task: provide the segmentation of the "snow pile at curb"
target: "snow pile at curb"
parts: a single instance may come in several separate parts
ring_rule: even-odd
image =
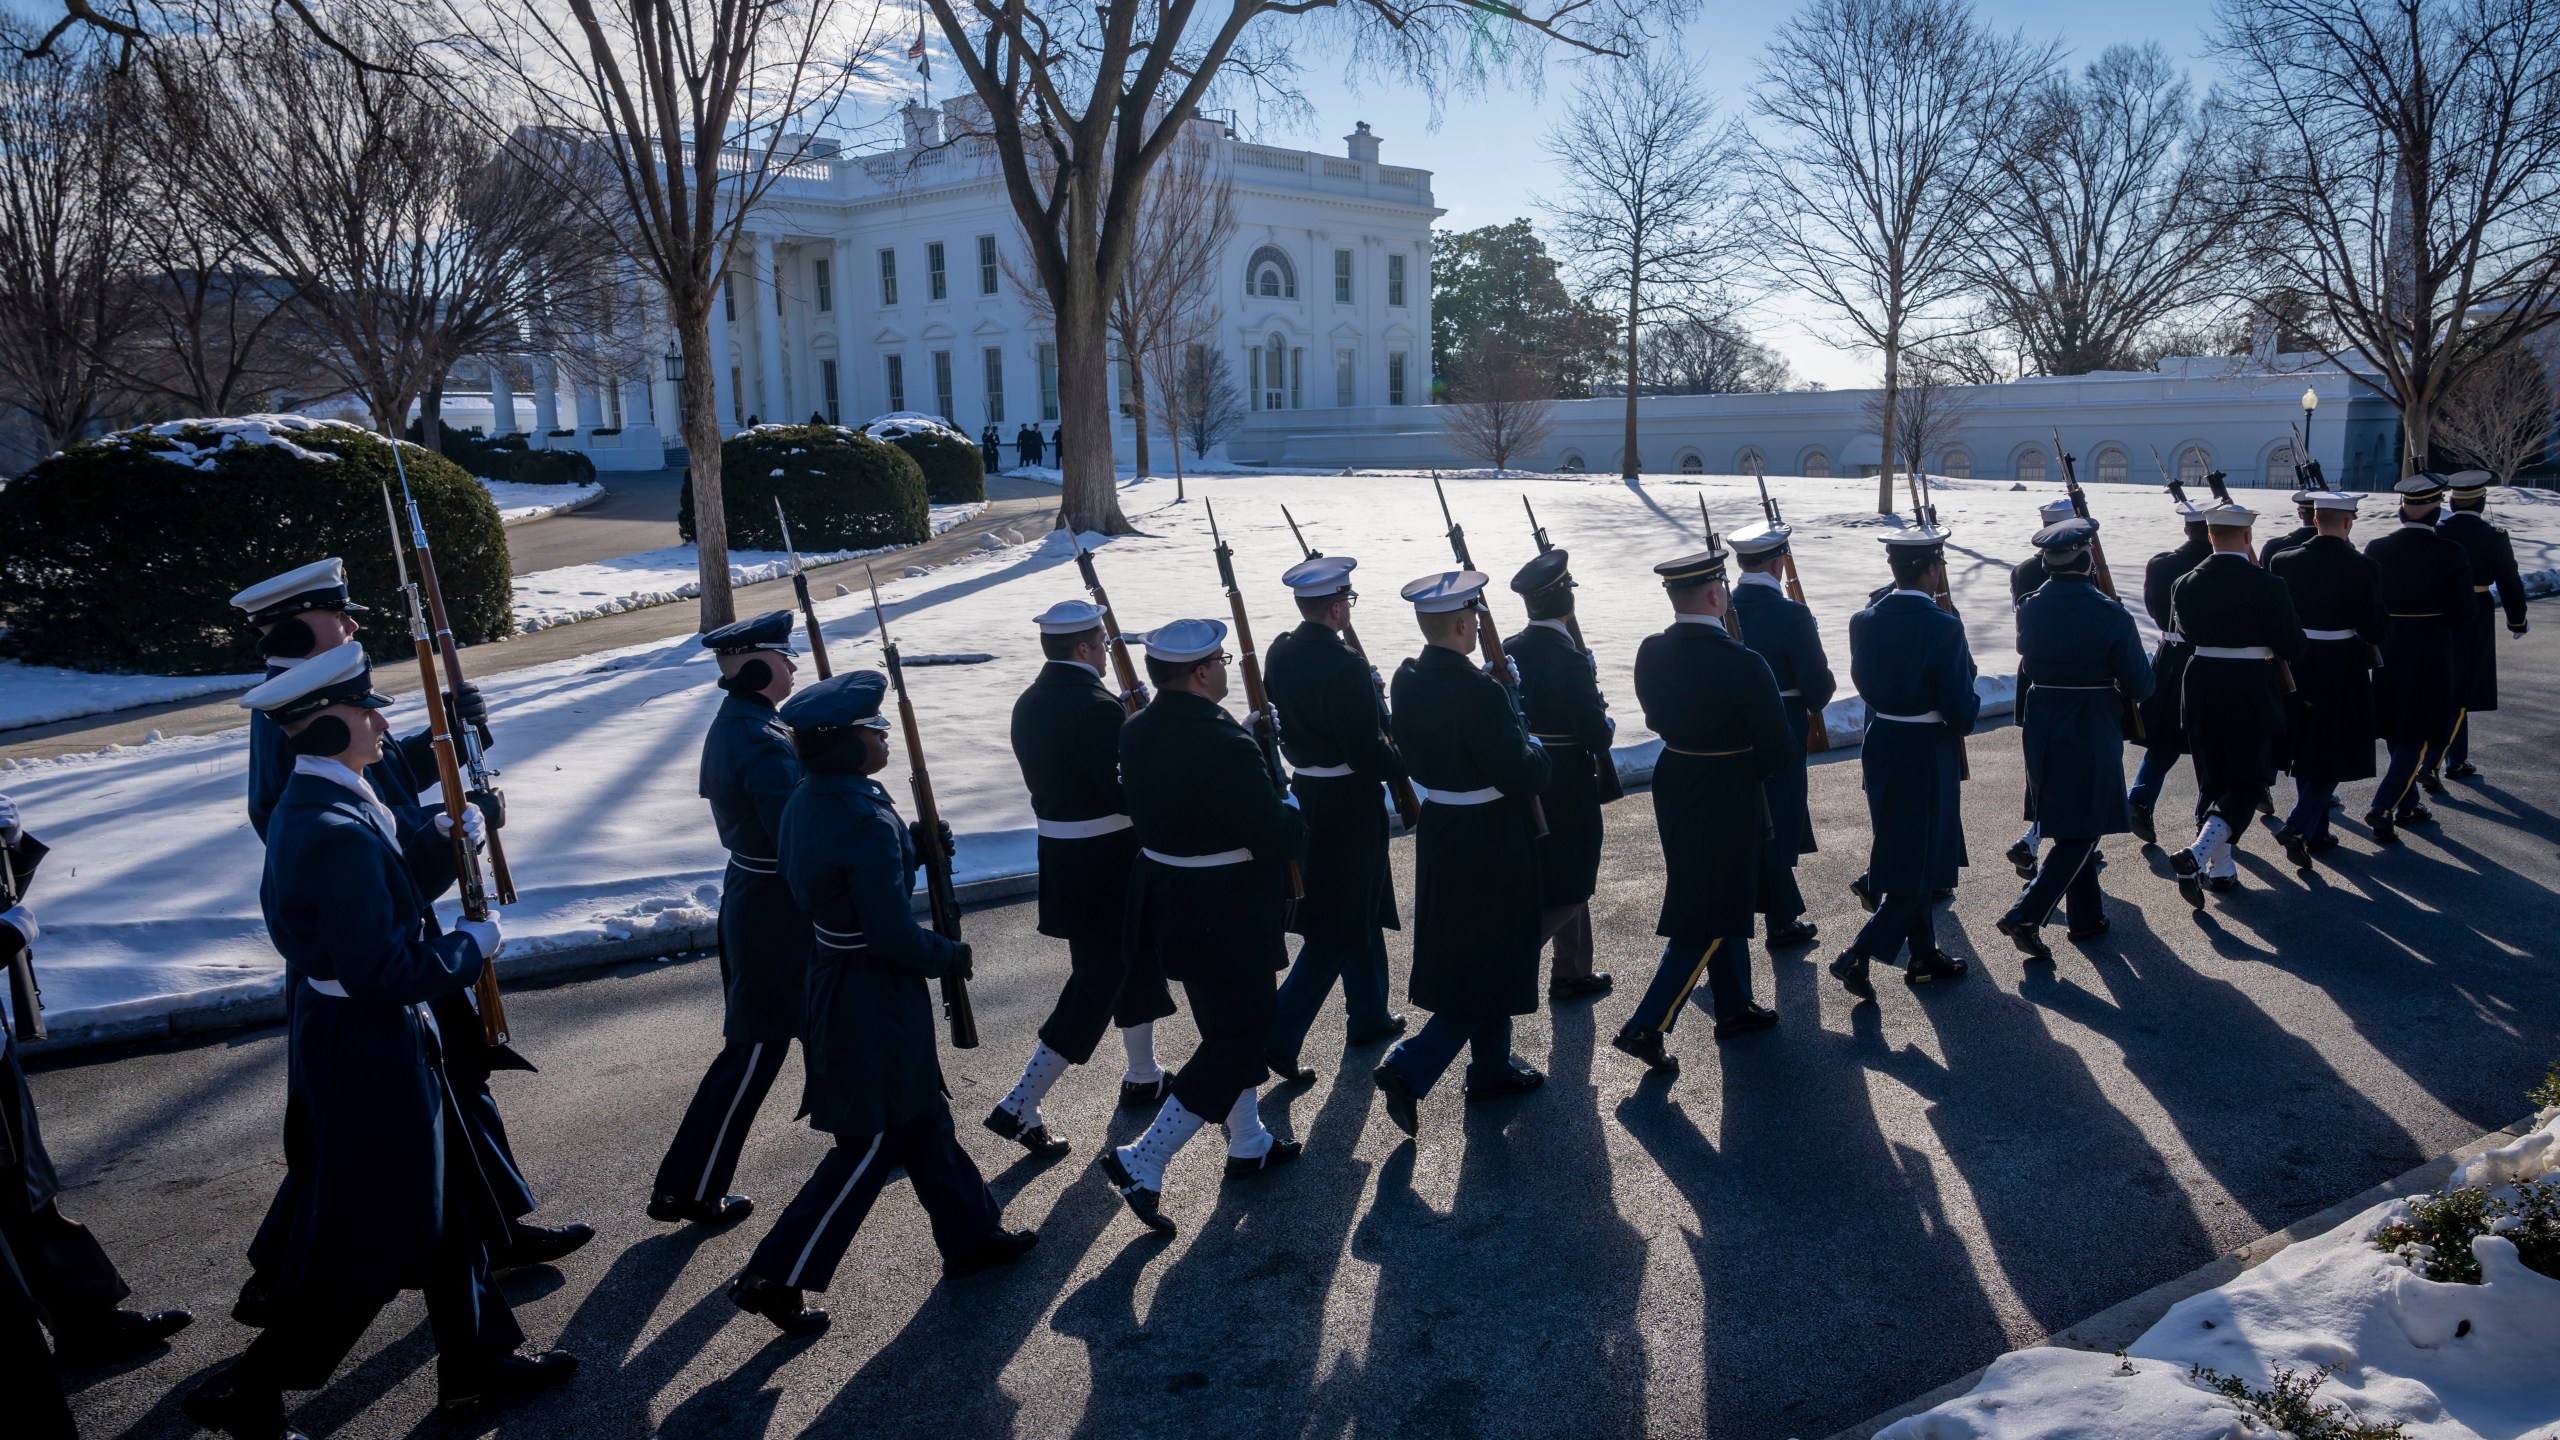
[[[584,486],[531,484],[474,477],[488,491],[504,525],[509,527],[586,507],[600,501],[607,492],[599,483]]]
[[[700,595],[697,548],[684,544],[518,576],[513,579],[513,601],[518,632],[528,633],[590,618],[663,604]],[[782,551],[732,551],[730,570],[733,585],[747,585],[779,578],[791,572],[791,557]],[[985,508],[982,502],[930,507],[929,533],[939,535],[970,519]],[[890,552],[903,547],[801,553],[800,562],[805,569]]]
[[[2409,1217],[2410,1201],[2395,1199],[2290,1248],[2220,1287],[2179,1302],[2118,1357],[2053,1347],[2014,1352],[1997,1361],[1970,1394],[1880,1430],[1876,1440],[2215,1440],[2274,1435],[2193,1374],[2200,1366],[2262,1390],[2281,1372],[2335,1371],[2312,1399],[2376,1427],[2398,1423],[2406,1440],[2508,1440],[2560,1436],[2560,1281],[2525,1268],[2509,1239],[2485,1234],[2471,1243],[2485,1276],[2481,1285],[2438,1283],[2371,1242],[2378,1230]],[[2545,1109],[2531,1134],[2462,1165],[2447,1186],[2512,1194],[2517,1184],[2560,1171],[2560,1109]]]
[[[244,690],[263,678],[257,674],[206,676],[176,676],[100,674],[0,659],[0,731],[45,724],[129,708]]]

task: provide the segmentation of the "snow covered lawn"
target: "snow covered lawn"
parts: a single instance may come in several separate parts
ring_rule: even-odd
[[[511,526],[582,508],[601,500],[607,492],[602,484],[578,485],[527,484],[475,477],[490,494],[499,511],[503,525]]]
[[[281,968],[264,935],[256,895],[261,855],[243,808],[245,730],[0,768],[0,783],[55,852],[31,898],[46,931],[42,956],[53,1023],[65,1029],[191,1007],[207,997],[272,994]],[[686,637],[497,674],[486,680],[511,814],[506,840],[522,899],[505,920],[513,956],[697,924],[716,901],[723,856],[695,786],[700,737],[717,700],[710,657]],[[1122,504],[1143,533],[1102,542],[1097,564],[1125,626],[1139,632],[1176,617],[1227,615],[1209,548],[1206,499],[1235,551],[1258,641],[1266,645],[1296,619],[1279,574],[1300,556],[1279,513],[1286,502],[1316,547],[1361,558],[1359,630],[1385,670],[1419,647],[1398,586],[1450,563],[1429,483],[1408,477],[1261,474],[1196,479],[1182,505],[1165,479],[1125,486]],[[1029,617],[1080,590],[1065,535],[988,549],[920,575],[881,574],[892,627],[909,654],[993,655],[987,663],[920,667],[910,677],[945,814],[959,833],[962,880],[1022,873],[1032,867],[1032,816],[1005,738],[1005,714],[1041,663]],[[1758,514],[1748,478],[1649,477],[1636,487],[1612,479],[1515,477],[1452,480],[1448,497],[1481,565],[1504,579],[1534,552],[1520,507],[1527,494],[1555,542],[1572,550],[1585,626],[1618,720],[1621,768],[1644,774],[1656,747],[1634,703],[1630,671],[1638,641],[1668,617],[1651,564],[1698,547],[1702,495],[1725,531]],[[1953,524],[1956,591],[1983,671],[1996,678],[2013,669],[2006,569],[2027,553],[2036,505],[2059,491],[1951,481],[1938,496]],[[1772,480],[1799,534],[1800,568],[1843,681],[1847,617],[1884,578],[1870,480]],[[2156,487],[2090,487],[2129,591],[2146,556],[2175,542],[2179,526]],[[2498,493],[2493,505],[2518,536],[2526,569],[2560,568],[2560,495]],[[879,663],[867,594],[818,598],[838,669]],[[421,724],[414,701],[387,715],[402,734]],[[1834,731],[1863,729],[1863,718],[1834,709]],[[1519,606],[1502,592],[1495,609],[1515,629]]]
[[[685,544],[514,577],[513,588],[516,622],[519,632],[530,632],[599,616],[695,597],[700,593],[697,548]],[[781,551],[732,551],[730,571],[733,584],[742,585],[773,579],[790,573],[790,556]],[[983,511],[983,503],[930,506],[930,533],[940,535]],[[895,547],[802,553],[804,568],[880,553]]]
[[[98,674],[0,659],[0,731],[43,724],[128,708],[244,689],[261,679],[257,674],[176,677],[147,675]]]

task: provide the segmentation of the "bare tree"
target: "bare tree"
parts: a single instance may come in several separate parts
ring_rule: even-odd
[[[2560,6],[2549,0],[2225,0],[2217,46],[2238,74],[2231,94],[2256,146],[2258,198],[2250,217],[2268,283],[2315,296],[2337,344],[2323,347],[2333,360],[2371,374],[2403,415],[2403,474],[2428,464],[2434,425],[2449,396],[2516,343],[2560,321]]]
[[[1917,352],[1909,358],[1901,386],[1889,408],[1885,392],[1876,392],[1861,407],[1867,422],[1875,426],[1880,437],[1890,437],[1886,449],[1889,459],[1898,458],[1909,475],[1926,473],[1930,457],[1941,457],[1960,440],[1976,408],[1965,382],[1933,355]],[[1889,461],[1883,473],[1892,473]]]
[[[1233,366],[1223,351],[1214,345],[1194,344],[1183,348],[1178,364],[1161,360],[1157,388],[1170,433],[1188,441],[1195,459],[1205,459],[1209,451],[1240,425],[1246,412],[1246,396],[1234,377]],[[1177,475],[1180,457],[1178,440],[1176,449]]]
[[[1442,407],[1442,424],[1450,445],[1461,454],[1506,470],[1513,456],[1539,449],[1552,437],[1555,421],[1551,382],[1535,361],[1522,356],[1496,357],[1479,366],[1470,388],[1453,403]]]
[[[1777,392],[1790,388],[1795,377],[1783,355],[1753,339],[1729,312],[1681,316],[1646,327],[1638,374],[1646,394],[1688,395]]]
[[[1639,473],[1640,338],[1649,324],[1665,317],[1697,318],[1707,313],[1743,253],[1742,232],[1728,222],[1729,185],[1742,142],[1735,128],[1719,121],[1714,103],[1690,78],[1691,59],[1666,46],[1661,52],[1625,61],[1601,84],[1585,88],[1544,143],[1548,156],[1568,178],[1562,198],[1548,203],[1563,247],[1575,260],[1587,293],[1609,297],[1620,315],[1625,398],[1622,475],[1631,480]]]
[[[2553,372],[2543,357],[2525,345],[2513,345],[2486,364],[2474,368],[2447,397],[2435,418],[2434,434],[2438,446],[2494,474],[2500,484],[2511,484],[2519,471],[2541,462],[2554,435],[2555,403]]]
[[[1649,23],[1677,18],[1693,0],[1237,0],[1203,8],[1194,0],[1096,6],[1080,0],[928,0],[932,14],[984,111],[982,136],[993,145],[1009,199],[1029,240],[1030,259],[1056,315],[1063,439],[1062,524],[1120,533],[1130,528],[1118,509],[1110,447],[1106,323],[1152,171],[1216,87],[1233,83],[1292,104],[1293,54],[1324,29],[1358,67],[1401,77],[1436,95],[1505,69],[1534,85],[1543,51],[1510,39],[1544,37],[1585,52],[1628,54]]]
[[[2153,328],[2230,290],[2235,282],[2246,193],[2231,180],[2218,98],[2191,105],[2188,82],[2158,44],[2109,46],[2078,78],[2056,73],[2030,94],[2017,127],[2000,150],[1987,212],[1978,225],[1977,285],[1997,318],[2038,374],[2070,375],[2136,365],[2144,338]]]
[[[1846,325],[1855,345],[1880,351],[1883,363],[1883,434],[1893,434],[1903,355],[1914,324],[1962,294],[1969,280],[1968,254],[2005,130],[2014,124],[2022,96],[2049,68],[2053,50],[1984,30],[1963,0],[1811,0],[1773,40],[1752,105],[1765,130],[1753,156],[1754,225],[1762,263],[1774,278],[1811,294]],[[1894,511],[1893,458],[1889,452],[1879,474],[1878,513]]]

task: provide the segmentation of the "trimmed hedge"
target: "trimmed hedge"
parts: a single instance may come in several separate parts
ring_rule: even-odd
[[[494,480],[531,484],[589,485],[595,482],[597,471],[590,457],[575,450],[531,450],[520,433],[491,439],[458,430],[440,421],[443,453],[475,475]],[[412,420],[407,433],[412,443],[423,443],[422,425]]]
[[[243,419],[187,420],[123,431],[58,452],[0,491],[0,616],[9,653],[31,661],[83,669],[175,674],[243,674],[261,669],[254,633],[227,599],[243,587],[331,554],[345,561],[354,600],[372,608],[362,636],[377,665],[413,656],[396,581],[381,487],[400,488],[389,443],[360,426],[299,416],[260,416]],[[413,445],[400,456],[431,541],[454,632],[464,644],[504,638],[513,632],[510,568],[503,526],[485,487],[451,461]]]
[[[788,512],[794,543],[803,551],[866,549],[921,542],[930,534],[924,473],[903,450],[841,426],[759,426],[734,435],[722,445],[722,487],[728,542],[732,549],[780,550],[781,538],[774,502],[778,497]],[[683,541],[695,541],[690,472],[679,492],[677,517]]]
[[[986,499],[983,457],[977,444],[940,427],[877,426],[879,437],[900,448],[916,461],[925,476],[930,504],[975,503]]]

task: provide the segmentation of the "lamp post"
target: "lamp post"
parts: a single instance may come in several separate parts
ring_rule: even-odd
[[[2300,398],[2300,402],[2303,412],[2303,448],[2305,453],[2296,458],[2307,466],[2310,460],[2312,421],[2319,402],[2315,386],[2307,385]]]
[[[671,344],[670,349],[663,358],[666,380],[675,383],[681,383],[685,373],[683,356],[678,348]],[[2306,407],[2311,403],[2306,395]]]

